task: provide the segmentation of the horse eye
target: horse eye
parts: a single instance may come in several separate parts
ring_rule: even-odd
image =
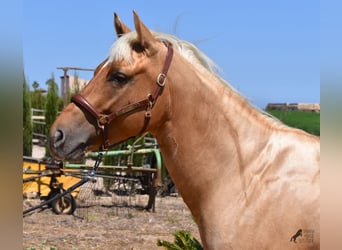
[[[124,74],[120,72],[114,72],[116,73],[111,73],[108,78],[108,81],[113,81],[121,85],[126,84],[128,81],[128,77]]]

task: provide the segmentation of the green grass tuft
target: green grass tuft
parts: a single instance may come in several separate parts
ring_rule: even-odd
[[[198,240],[195,238],[193,236],[189,231],[184,230],[181,230],[177,231],[173,234],[175,238],[174,243],[162,240],[158,240],[157,243],[158,246],[161,246],[168,250],[203,250],[203,248]]]

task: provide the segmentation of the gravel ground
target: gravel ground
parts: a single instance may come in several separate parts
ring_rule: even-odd
[[[113,199],[104,197],[96,201],[93,205],[83,208],[77,208],[74,215],[56,215],[49,209],[40,210],[28,215],[23,218],[23,249],[56,249],[60,250],[65,249],[119,249],[164,249],[156,246],[157,239],[167,240],[173,242],[173,233],[178,230],[183,229],[190,231],[199,240],[199,235],[197,227],[194,222],[188,208],[180,197],[157,197],[156,204],[156,213],[151,213],[139,208],[139,203],[147,203],[147,196],[141,195],[136,195],[135,200],[135,207],[117,207],[112,203]],[[24,209],[41,202],[35,199],[29,200],[25,199],[23,203]]]

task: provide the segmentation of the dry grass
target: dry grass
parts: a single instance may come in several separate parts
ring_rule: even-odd
[[[193,233],[194,237],[199,238],[198,230],[188,209],[180,197],[170,197],[162,198],[158,197],[156,201],[156,213],[151,213],[137,208],[117,207],[107,201],[98,201],[88,208],[77,208],[75,212],[76,216],[64,215],[54,215],[50,209],[36,212],[23,218],[23,249],[56,249],[60,250],[65,249],[72,249],[76,250],[89,249],[150,249],[162,249],[156,245],[158,239],[173,241],[173,233],[178,230],[183,229],[187,230]],[[146,202],[147,197],[140,196],[135,198],[141,202]],[[25,207],[37,201],[24,201],[24,207]]]

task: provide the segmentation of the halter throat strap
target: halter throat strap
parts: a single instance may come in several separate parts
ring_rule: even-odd
[[[153,92],[148,94],[146,98],[137,101],[137,102],[124,106],[113,112],[109,114],[104,114],[96,110],[94,106],[90,103],[80,94],[76,94],[71,97],[71,101],[83,110],[86,110],[90,115],[96,119],[97,125],[102,131],[103,139],[103,143],[101,146],[101,150],[107,150],[111,147],[116,144],[111,145],[109,141],[108,135],[109,125],[112,121],[122,116],[126,116],[131,114],[145,110],[144,124],[139,134],[139,135],[145,132],[151,118],[151,111],[155,104],[158,98],[162,93],[166,83],[167,75],[173,56],[173,49],[171,43],[167,41],[163,41],[168,50],[164,64],[161,72],[157,77],[156,86]]]

